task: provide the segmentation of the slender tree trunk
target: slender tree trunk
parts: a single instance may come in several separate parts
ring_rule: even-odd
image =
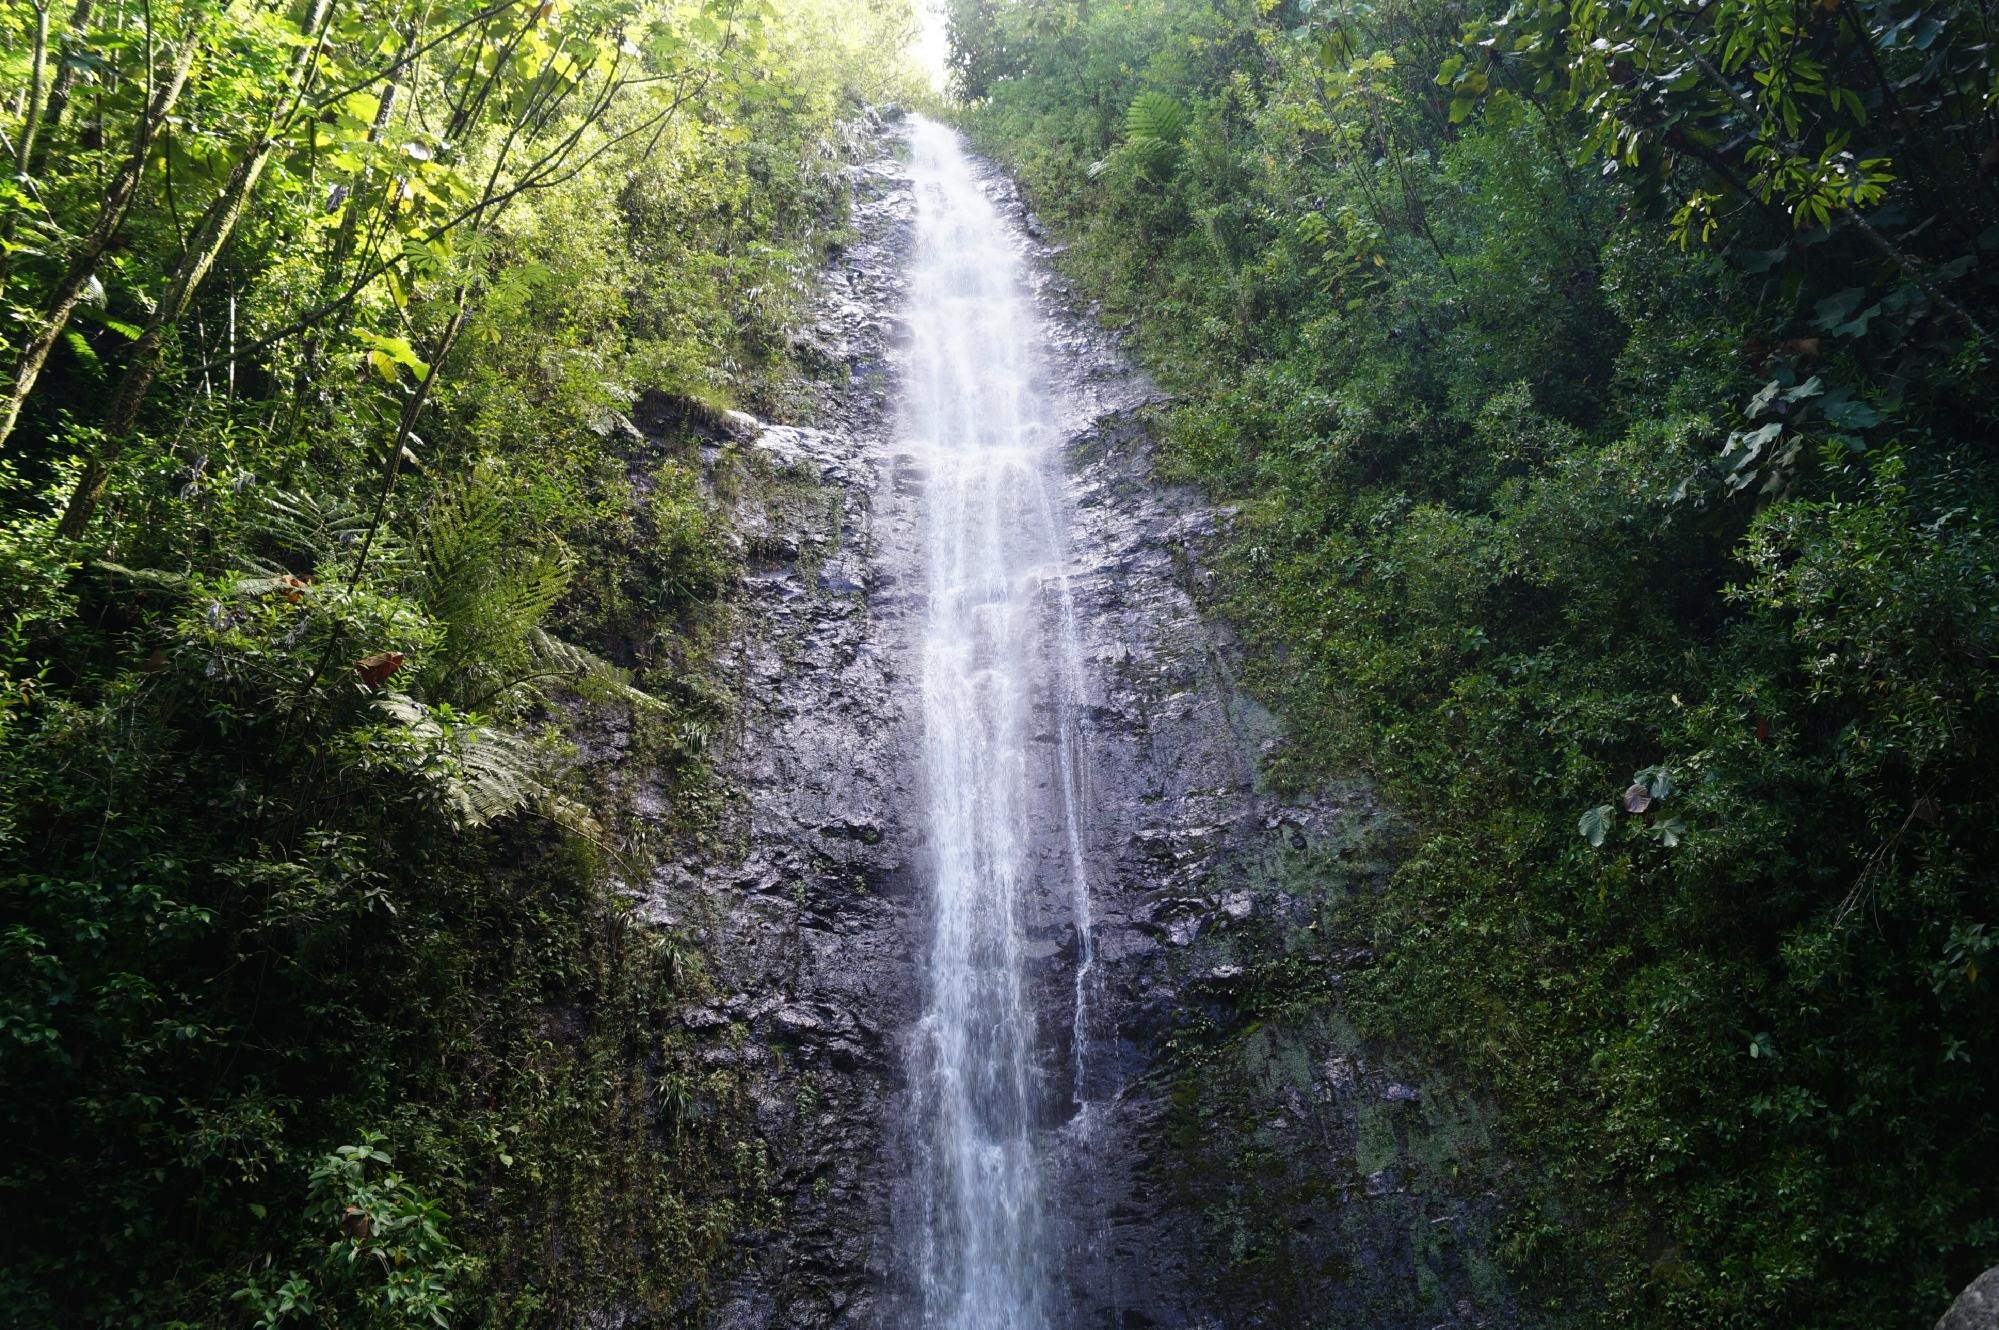
[[[406,402],[390,446],[374,510],[349,580],[350,592],[358,586],[363,576],[400,472],[401,462],[417,421],[466,321],[470,308],[471,292],[469,287],[461,287],[452,317],[430,351],[429,370]]]
[[[12,434],[23,407],[76,306],[80,303],[128,212],[143,176],[154,140],[172,110],[186,82],[200,40],[198,32],[188,34],[167,76],[159,81],[138,120],[132,150],[109,185],[95,223],[75,251],[68,266],[50,294],[40,327],[29,337],[17,361],[13,379],[0,410],[0,449]]]
[[[26,188],[33,191],[47,154],[46,143],[59,122],[78,68],[71,62],[61,61],[45,102],[39,92],[46,73],[48,34],[48,6],[46,0],[37,11],[37,32],[30,89],[21,142],[17,147],[17,170]],[[10,213],[0,233],[0,248],[0,293],[4,293],[11,271],[12,245],[18,230],[18,213]],[[80,0],[68,31],[77,31],[86,17],[91,0]]]
[[[237,160],[217,197],[209,205],[185,247],[175,272],[136,342],[105,419],[102,440],[78,480],[58,529],[66,537],[80,536],[95,513],[114,465],[137,425],[140,412],[163,367],[166,341],[182,318],[227,245],[275,151],[286,107],[276,106],[248,152]],[[302,48],[283,96],[293,98],[309,75],[316,44]],[[315,38],[330,8],[330,0],[315,0],[305,31]]]
[[[40,139],[32,156],[27,157],[26,171],[32,176],[39,176],[46,162],[51,138],[62,122],[81,68],[80,64],[72,60],[64,59],[59,62],[41,118]],[[77,0],[66,28],[66,33],[79,39],[87,30],[93,8],[93,0]]]
[[[47,72],[47,57],[49,33],[49,0],[40,0],[35,9],[36,26],[32,52],[30,78],[20,140],[17,146],[17,171],[23,175],[27,173],[44,108],[43,95]]]

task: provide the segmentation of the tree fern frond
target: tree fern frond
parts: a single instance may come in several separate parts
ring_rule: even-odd
[[[190,584],[187,575],[165,570],[132,568],[108,560],[92,560],[86,566],[89,571],[121,584],[137,589],[185,592]]]
[[[548,792],[540,801],[540,811],[551,820],[577,835],[601,844],[604,833],[603,826],[585,806],[564,796]]]
[[[435,694],[463,703],[474,699],[483,704],[511,693],[510,681],[528,679],[534,672],[535,633],[568,588],[569,564],[560,549],[524,546],[513,529],[495,467],[482,464],[440,491],[429,510],[419,544],[420,564],[419,594],[425,609],[443,630],[442,639],[427,666],[426,677]]]
[[[275,576],[344,562],[362,545],[373,515],[346,495],[272,489],[262,493],[245,521],[245,534],[253,543],[237,560],[243,570],[257,576]],[[370,555],[371,567],[386,573],[407,563],[407,552],[389,531],[377,531]],[[275,563],[263,557],[260,550],[276,551],[281,561]]]
[[[546,792],[536,772],[540,758],[531,744],[516,734],[490,726],[464,726],[453,733],[457,771],[450,781],[447,793],[464,826],[482,826],[541,798]]]
[[[1127,135],[1133,139],[1150,140],[1178,147],[1190,121],[1186,107],[1168,94],[1153,91],[1140,94],[1127,110],[1126,121]]]
[[[376,696],[372,703],[382,715],[406,729],[446,761],[425,765],[455,823],[462,827],[482,826],[532,803],[546,805],[558,800],[542,779],[543,756],[529,740],[511,731],[485,724],[447,725],[428,707],[408,694],[391,692]],[[550,815],[570,826],[558,812]]]
[[[377,694],[372,698],[372,705],[388,719],[429,737],[441,733],[442,729],[431,716],[428,709],[406,693],[390,691]]]
[[[1139,94],[1126,113],[1127,151],[1147,173],[1157,176],[1168,175],[1178,165],[1190,117],[1186,107],[1169,95],[1156,91]]]
[[[636,707],[664,714],[672,710],[663,700],[635,686],[629,672],[585,649],[538,628],[529,638],[530,657],[543,674],[560,674],[573,678],[586,692],[593,691],[627,702]]]

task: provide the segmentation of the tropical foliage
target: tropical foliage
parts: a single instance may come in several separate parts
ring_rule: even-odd
[[[9,1215],[0,1286],[9,1324],[569,1324],[608,1304],[655,1314],[694,1307],[732,1234],[769,1221],[760,1152],[741,1124],[732,1080],[698,1062],[674,1013],[703,983],[699,956],[672,935],[633,924],[620,884],[644,881],[649,847],[575,746],[611,725],[657,776],[679,831],[702,818],[701,743],[720,701],[702,666],[732,570],[685,440],[636,438],[618,414],[641,390],[771,409],[792,393],[786,330],[842,223],[844,121],[902,86],[903,6],[749,0],[439,0],[434,4],[25,1],[0,5],[6,179],[0,189],[0,948],[0,1203]]]
[[[1408,828],[1388,887],[1337,902],[1338,935],[1288,944],[1348,956],[1343,999],[1301,983],[1299,1004],[1339,1002],[1377,1038],[1447,1063],[1500,1107],[1506,1251],[1526,1298],[1591,1322],[1658,1325],[1928,1325],[1969,1277],[1999,1259],[1999,1050],[1991,955],[1999,929],[1993,757],[1999,616],[1991,364],[1999,219],[1987,18],[1976,6],[1884,0],[1461,4],[1331,0],[955,0],[953,66],[975,130],[1020,171],[1075,268],[1178,396],[1164,417],[1173,467],[1237,505],[1228,600],[1294,733],[1275,774],[1306,783],[1359,766],[1376,778]]]

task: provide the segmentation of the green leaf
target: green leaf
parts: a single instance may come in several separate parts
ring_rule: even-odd
[[[1186,129],[1189,117],[1185,107],[1169,95],[1154,91],[1140,94],[1127,110],[1126,126],[1129,137],[1177,146]]]
[[[1678,789],[1668,769],[1664,766],[1654,765],[1641,769],[1633,774],[1633,783],[1645,786],[1653,800],[1662,800],[1671,796]]]
[[[1754,274],[1764,273],[1777,266],[1790,256],[1789,246],[1779,246],[1768,250],[1751,250],[1744,253],[1741,260],[1741,267],[1745,273]]]
[[[1845,430],[1865,430],[1879,423],[1883,418],[1882,412],[1869,404],[1852,398],[1846,389],[1841,389],[1826,397],[1819,405],[1819,412],[1827,422]]]
[[[426,379],[431,367],[418,357],[406,339],[386,336],[359,328],[352,330],[352,336],[370,348],[369,361],[383,377],[392,382],[396,379],[396,366],[407,367],[419,381]]]
[[[1613,805],[1603,804],[1589,809],[1579,819],[1578,830],[1582,837],[1593,847],[1599,847],[1603,845],[1614,822],[1615,811]]]
[[[1781,382],[1773,378],[1763,386],[1744,408],[1744,416],[1753,420],[1762,415],[1772,407],[1781,391]]]
[[[77,358],[94,369],[100,364],[98,355],[83,336],[74,330],[68,330],[63,333],[63,339]]]
[[[1844,322],[1865,296],[1864,288],[1848,287],[1821,299],[1815,304],[1816,324],[1819,328],[1829,331]]]

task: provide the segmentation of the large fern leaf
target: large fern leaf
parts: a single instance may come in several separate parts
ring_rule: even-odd
[[[443,630],[442,640],[426,666],[425,679],[431,694],[463,704],[489,705],[507,696],[517,682],[534,677],[542,623],[568,588],[569,566],[561,551],[522,541],[514,528],[494,469],[483,464],[441,491],[431,505],[420,542],[420,594],[425,609]]]
[[[1134,139],[1146,139],[1178,146],[1185,133],[1189,118],[1187,108],[1168,94],[1153,91],[1140,94],[1129,107],[1126,117],[1127,134]]]
[[[1126,149],[1143,171],[1156,177],[1164,177],[1177,168],[1183,152],[1183,142],[1189,123],[1188,109],[1168,94],[1155,91],[1139,94],[1126,112]]]
[[[537,678],[562,677],[571,680],[582,692],[623,701],[640,708],[664,713],[671,710],[665,702],[635,686],[628,672],[587,650],[538,628],[529,640],[530,656]]]
[[[528,737],[492,724],[446,724],[426,705],[405,693],[384,693],[373,700],[381,715],[406,729],[441,760],[425,763],[424,769],[454,822],[461,827],[483,826],[522,809],[532,809],[577,833],[594,837],[603,830],[586,808],[556,791],[548,782],[548,758]]]
[[[248,513],[244,526],[244,543],[237,560],[244,572],[268,577],[340,567],[356,555],[370,526],[371,514],[347,495],[270,489],[263,492]],[[407,566],[407,552],[388,530],[378,530],[370,547],[370,565],[377,576],[392,575]]]

